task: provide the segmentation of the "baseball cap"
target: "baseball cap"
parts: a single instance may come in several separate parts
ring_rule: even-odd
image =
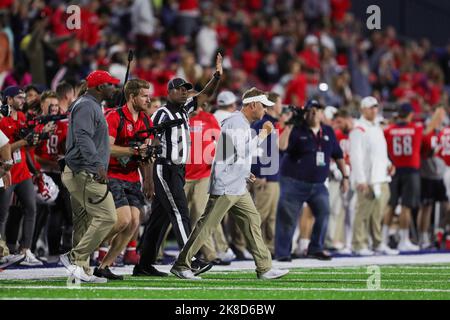
[[[3,92],[3,96],[6,100],[7,97],[14,97],[24,92],[20,87],[16,86],[8,86]]]
[[[306,111],[312,109],[314,107],[320,109],[324,109],[324,106],[318,101],[314,99],[312,99],[307,101],[304,108]]]
[[[97,70],[92,72],[86,77],[86,79],[88,88],[91,88],[96,87],[103,84],[111,84],[115,85],[120,83],[120,80],[114,77],[109,73],[106,71],[101,70]]]
[[[338,111],[338,109],[336,107],[332,106],[327,106],[324,111],[324,116],[325,114],[326,119],[331,120],[335,117],[334,116]]]
[[[313,35],[309,35],[305,38],[304,43],[306,46],[311,45],[317,45],[319,44],[319,40],[318,40],[317,36]]]
[[[414,112],[414,110],[411,104],[409,103],[404,103],[402,104],[401,104],[399,108],[399,112],[403,114],[408,114],[412,112]]]
[[[184,79],[180,78],[175,78],[171,80],[170,80],[168,84],[168,91],[182,87],[184,87],[188,90],[189,90],[193,89],[193,85],[185,81]]]
[[[378,102],[377,99],[371,96],[369,96],[362,99],[361,104],[361,109],[371,108],[375,106],[378,106]]]
[[[217,97],[217,102],[218,106],[227,106],[232,104],[236,102],[237,100],[236,96],[230,91],[221,91]]]

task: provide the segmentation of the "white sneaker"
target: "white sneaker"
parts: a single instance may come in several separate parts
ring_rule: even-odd
[[[273,279],[277,279],[282,277],[289,273],[289,270],[273,269],[273,268],[268,271],[262,274],[258,274],[258,278],[260,279],[264,279],[268,280]]]
[[[253,257],[250,252],[246,249],[244,249],[242,253],[243,253],[244,258],[248,260],[253,260]]]
[[[376,254],[385,255],[389,255],[393,256],[394,255],[398,255],[399,253],[399,251],[394,249],[391,249],[390,247],[383,243],[379,243],[381,244],[375,249]]]
[[[404,242],[400,242],[397,249],[401,252],[412,251],[418,251],[420,250],[419,246],[415,245],[409,241],[402,241]]]
[[[236,259],[236,255],[234,253],[231,248],[228,248],[226,252],[219,252],[218,254],[218,258],[223,261],[226,262],[230,262]]]
[[[420,244],[420,249],[424,250],[429,249],[431,249],[433,246],[431,242],[429,241],[425,241]]]
[[[373,256],[374,254],[375,253],[371,250],[367,248],[365,248],[358,250],[354,251],[355,255],[360,256]]]
[[[43,264],[43,262],[37,259],[30,249],[27,249],[25,253],[25,258],[20,264],[20,265],[29,266],[42,266]]]
[[[87,283],[106,283],[107,281],[107,279],[106,278],[102,278],[92,275],[90,275],[86,274],[86,273],[82,267],[78,266],[76,266],[75,269],[71,275],[82,282]]]
[[[0,258],[0,269],[4,269],[11,265],[12,265],[24,259],[26,255],[22,254],[11,254],[13,255],[8,255]]]
[[[339,250],[338,251],[339,254],[344,255],[351,255],[352,253],[352,252],[351,248],[345,247]]]
[[[71,263],[69,256],[69,251],[68,253],[60,255],[60,261],[65,268],[70,272],[68,273],[73,273],[76,267],[77,266]]]
[[[181,279],[192,280],[200,280],[203,278],[194,275],[194,273],[190,270],[179,270],[175,269],[172,267],[170,271],[170,272],[176,276]]]

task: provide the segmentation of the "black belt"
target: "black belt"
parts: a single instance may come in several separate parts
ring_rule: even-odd
[[[171,161],[171,160],[164,158],[157,158],[155,161],[156,164],[158,164],[174,166],[184,167],[186,165],[184,164],[176,164]]]

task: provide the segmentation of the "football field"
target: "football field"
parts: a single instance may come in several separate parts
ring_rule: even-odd
[[[253,261],[234,262],[228,267],[217,267],[202,275],[203,280],[197,281],[181,280],[171,275],[167,278],[139,277],[130,277],[132,267],[115,268],[114,272],[125,275],[125,281],[109,282],[105,284],[73,284],[67,281],[67,276],[63,268],[27,269],[7,269],[0,273],[0,299],[170,299],[195,300],[199,299],[232,300],[261,300],[272,299],[276,300],[315,299],[408,299],[426,300],[431,299],[450,300],[450,254],[435,254],[429,255],[362,258],[337,258],[328,263],[311,260],[294,260],[290,263],[273,262],[276,267],[289,268],[290,272],[286,277],[276,280],[258,280],[253,270]],[[159,266],[161,270],[168,271],[171,266]]]

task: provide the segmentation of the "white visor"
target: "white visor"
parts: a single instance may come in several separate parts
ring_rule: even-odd
[[[266,106],[271,107],[275,105],[275,103],[271,102],[267,97],[266,95],[258,95],[260,96],[248,97],[250,98],[245,98],[242,102],[244,105],[247,104],[254,102],[259,102]]]

